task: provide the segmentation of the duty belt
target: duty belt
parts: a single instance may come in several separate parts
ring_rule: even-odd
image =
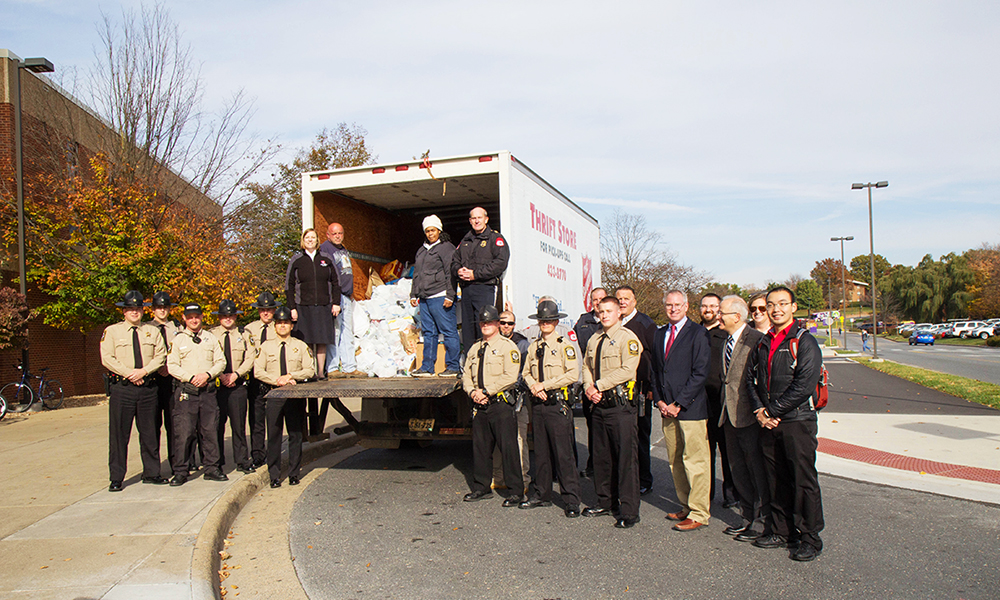
[[[501,402],[513,406],[516,401],[516,396],[512,392],[506,391],[501,391],[494,395],[488,397],[487,406]]]
[[[249,381],[250,377],[249,373],[247,373],[237,379],[234,385],[234,387],[238,386],[248,381]],[[214,379],[214,383],[217,388],[222,388],[223,386],[220,379],[218,377]]]
[[[130,380],[110,371],[107,375],[109,383],[143,388],[156,387],[156,381],[153,376],[149,375],[143,379],[143,383],[140,385],[135,384]]]
[[[602,400],[596,405],[603,408],[609,408],[618,405],[623,405],[628,404],[634,406],[636,401],[636,381],[628,381],[630,382],[618,385],[611,389],[602,392]]]
[[[543,400],[532,394],[531,396],[533,405],[541,405],[550,406],[562,403],[571,404],[569,397],[569,387],[563,387],[552,390],[547,390],[546,393],[547,398]]]
[[[199,395],[203,393],[212,393],[216,391],[216,386],[214,382],[210,382],[204,387],[200,388],[188,382],[178,382],[178,386],[182,392],[191,395]]]

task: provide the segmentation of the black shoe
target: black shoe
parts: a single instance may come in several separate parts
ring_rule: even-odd
[[[465,495],[463,499],[466,502],[473,502],[485,499],[492,498],[493,496],[492,492],[488,490],[484,490],[478,491],[471,492]]]
[[[255,470],[252,466],[248,465],[242,465],[244,466],[239,466],[237,467],[237,471],[238,471],[245,474],[249,474],[254,472]]]
[[[649,494],[652,490],[651,486],[646,486],[648,487],[640,487],[639,491],[639,495],[641,496]]]
[[[254,460],[251,464],[250,468],[255,471],[262,466],[266,465],[266,461],[259,462]]]
[[[580,516],[580,512],[579,508],[575,506],[571,506],[566,508],[564,512],[567,518],[576,518]]]
[[[638,516],[633,518],[621,518],[616,521],[615,526],[617,528],[625,529],[630,528],[640,521],[640,519]]]
[[[108,489],[110,493],[111,492],[119,492],[123,490],[123,481],[111,481]]]
[[[735,541],[742,542],[753,542],[763,536],[761,533],[748,528],[744,533],[741,533],[735,536]]]
[[[216,471],[214,472],[206,472],[203,476],[204,480],[217,481],[221,482],[230,480],[225,474],[220,471]]]
[[[822,550],[816,548],[810,544],[806,543],[802,543],[795,551],[791,553],[790,558],[793,560],[803,562],[808,562],[816,559],[820,555]]]
[[[751,530],[749,524],[747,524],[739,527],[735,526],[731,526],[724,529],[723,533],[730,536],[737,536],[741,534],[745,533]]]
[[[169,485],[173,487],[178,487],[184,485],[187,481],[187,475],[176,475],[170,480]]]
[[[270,482],[270,487],[273,488],[280,488],[282,484],[280,480],[278,479],[272,479]]]
[[[300,484],[300,478],[296,476],[289,476],[288,479],[289,485],[295,486]]]
[[[523,496],[510,496],[503,501],[502,506],[505,507],[513,507],[517,506],[523,502]]]
[[[539,499],[530,499],[520,503],[517,508],[524,509],[531,509],[539,507],[547,507],[552,505],[552,501],[546,501]]]
[[[161,476],[154,476],[152,477],[143,477],[141,480],[142,483],[147,484],[161,485],[168,484],[169,480]]]
[[[771,534],[767,536],[761,536],[754,540],[752,543],[755,547],[768,549],[777,548],[784,548],[788,547],[788,542],[786,538],[777,534]]]
[[[461,372],[452,370],[445,370],[438,374],[439,377],[456,377],[461,376]]]
[[[582,512],[583,517],[598,517],[612,514],[611,509],[598,507],[586,507]]]

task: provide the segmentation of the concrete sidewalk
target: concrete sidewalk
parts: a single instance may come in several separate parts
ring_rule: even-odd
[[[176,599],[204,597],[207,582],[191,571],[199,533],[205,528],[211,509],[228,493],[240,486],[254,490],[267,481],[266,467],[250,475],[227,471],[230,482],[208,482],[197,475],[182,487],[140,484],[141,467],[137,436],[132,436],[125,489],[119,493],[108,493],[108,407],[104,405],[36,413],[24,418],[19,415],[0,421],[0,508],[4,515],[0,527],[0,598],[131,598]],[[342,424],[341,417],[332,410],[327,430]],[[305,445],[307,457],[311,446],[337,446],[337,440]],[[171,472],[164,459],[160,470],[165,477]],[[227,442],[228,469],[234,468]],[[164,438],[160,457],[166,457]]]

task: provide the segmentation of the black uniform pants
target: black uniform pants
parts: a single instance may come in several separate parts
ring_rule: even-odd
[[[520,496],[524,486],[517,437],[517,423],[513,407],[503,402],[495,402],[485,407],[479,408],[472,424],[472,432],[474,471],[472,491],[490,491],[492,479],[492,457],[495,446],[500,448],[505,486],[514,491],[513,496]]]
[[[707,427],[711,466],[711,476],[710,501],[714,500],[716,487],[716,449],[721,457],[723,486],[722,487],[722,501],[726,503],[737,500],[730,463],[724,427],[717,426],[719,415],[713,415],[708,420]]]
[[[266,410],[267,434],[267,462],[270,480],[280,479],[281,469],[281,449],[282,429],[283,423],[288,435],[289,476],[300,477],[301,461],[306,410],[306,399],[300,398],[277,399],[273,398],[267,401]]]
[[[473,283],[461,285],[462,295],[461,301],[462,321],[462,349],[463,355],[468,352],[472,345],[482,336],[478,324],[478,313],[484,306],[494,306],[496,302],[496,286]]]
[[[195,443],[200,441],[203,454],[203,463],[207,469],[218,470],[215,466],[219,461],[219,448],[217,444],[217,434],[219,418],[219,410],[215,391],[210,392],[205,387],[200,394],[186,394],[186,399],[182,399],[183,394],[179,385],[174,392],[172,409],[175,454],[171,461],[174,475],[186,477],[194,451]]]
[[[109,469],[111,481],[123,481],[126,475],[128,446],[134,421],[139,434],[140,454],[143,466],[143,477],[156,477],[160,475],[159,443],[155,421],[155,414],[157,407],[156,387],[139,387],[124,383],[111,384],[109,404]]]
[[[770,514],[770,493],[760,445],[761,427],[755,423],[747,427],[735,428],[727,418],[724,424],[726,445],[732,476],[732,480],[740,505],[742,517],[751,524],[758,520],[765,521]]]
[[[646,398],[644,394],[641,401],[645,402],[644,415],[637,417],[637,425],[638,451],[637,455],[638,465],[639,484],[641,488],[648,488],[652,486],[653,480],[651,469],[651,422],[652,402],[651,398]]]
[[[639,516],[639,487],[637,449],[637,408],[628,404],[609,407],[593,406],[593,432],[594,478],[599,507],[613,509],[614,501],[619,500],[621,507],[621,518],[635,518]]]
[[[256,379],[252,378],[247,385],[248,391],[248,414],[250,434],[251,457],[253,465],[260,465],[266,463],[266,391]]]
[[[218,436],[219,458],[217,465],[221,470],[225,463],[225,452],[224,448],[225,426],[228,419],[230,426],[232,447],[235,464],[239,467],[249,467],[250,461],[247,446],[246,426],[248,406],[248,395],[245,381],[241,380],[233,387],[220,386],[217,391],[217,398],[219,409]]]
[[[536,404],[532,408],[532,422],[534,437],[535,475],[531,485],[530,498],[550,501],[552,496],[553,464],[557,465],[557,470],[562,498],[566,507],[579,507],[581,491],[578,471],[573,450],[575,439],[572,411],[559,404],[550,405]]]
[[[771,495],[771,508],[770,529],[773,533],[823,549],[819,533],[824,527],[821,495],[815,463],[816,458],[818,425],[816,421],[783,421],[774,429],[763,429],[760,435],[762,452]]]
[[[587,444],[588,456],[585,467],[586,472],[593,473],[593,433],[592,420],[593,404],[586,396],[581,394],[581,401],[582,411],[587,427]]]
[[[161,438],[161,431],[166,431],[167,452],[168,464],[172,464],[174,454],[173,445],[173,423],[171,410],[173,399],[173,392],[174,378],[157,374],[153,376],[156,382],[157,398],[157,405],[155,417],[156,421],[156,433],[158,445]]]

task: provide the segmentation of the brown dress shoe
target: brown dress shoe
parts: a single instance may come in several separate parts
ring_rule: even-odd
[[[690,519],[686,519],[673,526],[672,529],[678,531],[690,531],[702,527],[707,525]]]
[[[686,511],[677,511],[679,512],[668,513],[666,516],[667,519],[675,521],[682,521],[686,520],[689,513]]]

